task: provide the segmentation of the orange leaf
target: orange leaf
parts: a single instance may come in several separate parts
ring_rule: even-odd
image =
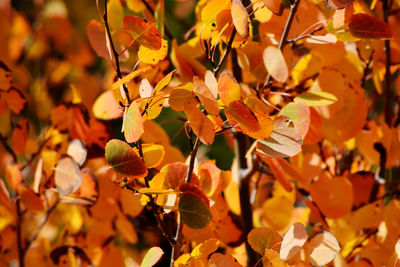
[[[112,91],[108,89],[108,91],[103,92],[96,100],[92,107],[93,113],[96,118],[105,120],[109,120],[118,118],[122,116],[122,113],[120,107],[117,102]]]
[[[239,101],[233,101],[228,105],[227,112],[228,112],[230,116],[232,116],[235,121],[239,123],[239,125],[244,127],[248,129],[249,131],[253,131],[255,132],[259,130],[260,129],[260,125],[257,120],[257,119],[251,111],[246,105]]]
[[[110,59],[111,57],[110,52],[107,47],[106,44],[106,35],[105,30],[103,25],[95,20],[91,20],[87,25],[86,30],[89,41],[90,44],[97,55],[102,57],[106,59]]]
[[[261,155],[261,159],[266,163],[267,163],[270,168],[273,175],[280,183],[287,192],[291,192],[292,191],[292,187],[287,177],[287,175],[284,171],[282,167],[277,160],[278,159],[262,156]]]
[[[193,95],[192,91],[185,89],[178,89],[178,88],[171,91],[169,98],[169,104],[173,110],[178,111],[183,111],[186,104],[197,104],[197,102]]]
[[[330,218],[338,218],[346,215],[350,212],[353,205],[353,190],[351,182],[345,177],[332,177],[328,174],[324,172],[320,175],[318,180],[311,184],[310,193],[312,198],[317,204],[321,210],[324,215]]]
[[[308,237],[308,235],[305,226],[301,223],[294,223],[289,229],[285,235],[284,235],[280,251],[280,258],[286,261],[291,259],[292,258],[299,252],[306,241]]]
[[[5,99],[9,107],[14,113],[18,114],[21,112],[24,107],[26,102],[27,102],[24,95],[17,89],[15,88],[11,88],[11,89],[7,91],[7,94]]]
[[[227,106],[232,102],[238,100],[240,100],[240,87],[233,75],[228,72],[223,72],[220,76],[218,80],[218,89],[220,98],[223,103]]]
[[[214,130],[214,126],[210,119],[199,110],[195,105],[191,104],[185,104],[184,109],[185,113],[187,117],[191,127],[194,133],[199,137],[200,141],[207,145],[209,145],[213,143],[215,134]]]
[[[9,187],[14,190],[17,190],[23,179],[19,168],[18,165],[7,165],[6,170],[6,174],[5,179]]]
[[[137,103],[134,100],[129,107],[126,115],[124,119],[124,134],[125,138],[128,143],[132,143],[138,141],[143,133],[144,132],[143,125],[142,116]]]
[[[249,34],[248,15],[246,8],[243,5],[241,0],[232,0],[231,11],[231,12],[233,23],[239,35],[243,38],[247,38]]]
[[[24,118],[15,128],[12,135],[12,141],[13,149],[16,155],[20,154],[25,150],[25,146],[27,142],[28,138],[28,121]]]
[[[218,115],[219,113],[219,107],[218,103],[216,99],[213,95],[210,90],[203,81],[196,76],[194,76],[193,79],[193,83],[195,88],[194,91],[199,98],[202,105],[203,105],[207,112],[214,115]]]
[[[304,143],[307,144],[314,144],[319,142],[323,138],[322,127],[322,122],[321,117],[317,111],[314,108],[310,107],[310,123],[309,128],[305,137],[304,138]]]
[[[32,189],[27,187],[21,184],[18,188],[18,194],[21,200],[21,201],[28,210],[32,212],[40,212],[44,211],[45,207],[44,208],[43,200],[37,195],[36,195]]]
[[[383,21],[369,15],[365,14],[354,14],[351,18],[349,24],[349,28],[352,35],[356,37],[363,38],[370,38],[374,39],[387,38],[392,38],[392,31],[389,25]]]
[[[162,47],[162,40],[159,32],[155,24],[144,19],[139,17],[133,16],[125,16],[123,20],[124,26],[142,46],[146,47],[150,49],[157,50]]]
[[[283,11],[283,4],[282,0],[263,0],[265,6],[276,15],[281,16],[281,15]]]
[[[286,62],[280,49],[273,46],[269,46],[264,50],[263,54],[263,58],[264,64],[267,70],[271,76],[279,82],[284,82],[287,80],[288,76],[288,68]]]
[[[9,90],[12,85],[12,75],[11,71],[6,64],[3,63],[3,61],[0,61],[0,90]]]
[[[258,253],[263,256],[265,250],[268,249],[273,249],[278,250],[280,247],[280,243],[282,242],[282,238],[280,234],[275,231],[272,230],[267,228],[253,228],[249,233],[247,237],[248,242],[253,249]]]

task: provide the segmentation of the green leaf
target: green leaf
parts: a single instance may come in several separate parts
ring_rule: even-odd
[[[184,223],[191,228],[196,229],[200,229],[205,227],[208,223],[211,220],[212,216],[206,204],[199,198],[195,195],[189,192],[185,192],[187,193],[183,193],[180,199],[178,207],[181,217]]]
[[[303,102],[307,104],[309,106],[324,106],[332,104],[336,102],[337,100],[336,96],[332,94],[325,92],[305,92],[294,98],[294,102]]]
[[[106,145],[105,150],[105,156],[108,163],[115,171],[125,176],[134,178],[137,177],[144,177],[147,173],[147,169],[144,163],[137,153],[126,143],[119,140],[114,139],[109,141]]]

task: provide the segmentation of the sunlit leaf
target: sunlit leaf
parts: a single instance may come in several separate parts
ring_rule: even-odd
[[[68,147],[67,152],[68,155],[72,157],[75,161],[80,167],[85,162],[87,154],[87,149],[81,140],[77,139],[73,139],[75,140],[72,140]]]
[[[284,116],[280,116],[274,119],[274,128],[271,134],[267,139],[261,140],[257,140],[257,144],[256,148],[258,152],[262,155],[273,157],[291,157],[297,154],[301,151],[301,136],[298,130],[293,123],[288,117]]]
[[[300,133],[302,139],[304,139],[309,129],[310,123],[310,111],[309,107],[305,104],[300,102],[301,103],[290,103],[285,106],[279,113],[279,115],[283,115],[288,117],[292,120],[294,124],[298,129]]]
[[[220,98],[224,104],[224,105],[228,106],[231,102],[238,100],[240,100],[240,87],[235,78],[228,72],[223,72],[220,76],[218,80],[218,90]]]
[[[257,120],[257,119],[251,111],[246,105],[239,101],[234,101],[229,104],[227,110],[234,120],[238,122],[240,126],[242,126],[250,130],[251,131],[258,131],[260,128],[260,126]]]
[[[280,259],[279,254],[279,253],[274,250],[270,249],[267,249],[264,254],[262,259],[263,263],[263,266],[268,267],[288,267],[289,265],[287,263]]]
[[[146,144],[142,145],[143,155],[143,159],[145,164],[147,168],[154,168],[158,166],[163,161],[165,154],[165,150],[163,146],[161,145],[157,145],[153,144],[149,145]]]
[[[164,253],[162,249],[159,247],[152,247],[146,254],[143,259],[141,265],[141,267],[149,267],[153,266],[160,260]]]
[[[306,241],[308,237],[308,235],[305,226],[301,223],[294,223],[289,229],[283,238],[281,247],[280,252],[280,258],[286,261],[291,259],[292,258],[299,252]]]
[[[303,102],[307,104],[309,106],[323,106],[332,104],[336,102],[337,100],[336,96],[326,92],[305,92],[294,98],[295,103],[296,102]]]
[[[293,189],[288,179],[287,175],[280,164],[276,158],[273,158],[261,156],[261,159],[266,163],[267,163],[270,168],[273,175],[280,183],[287,192],[291,192]]]
[[[271,249],[278,250],[280,247],[280,243],[282,242],[282,238],[280,234],[273,230],[266,228],[253,228],[248,235],[247,239],[250,245],[255,251],[261,255],[263,255],[265,250],[267,249]]]
[[[195,76],[193,79],[193,83],[195,88],[194,91],[199,98],[202,105],[203,105],[207,112],[211,114],[218,115],[219,113],[219,106],[217,101],[210,90],[202,80]]]
[[[213,143],[215,135],[214,128],[214,126],[210,119],[199,110],[195,105],[191,104],[187,104],[184,106],[184,110],[189,122],[191,127],[193,131],[199,138],[204,144],[209,145]]]
[[[123,113],[122,112],[116,100],[112,91],[108,90],[108,91],[103,92],[96,100],[92,107],[93,113],[96,118],[106,120],[115,119],[121,117]]]
[[[322,231],[314,235],[309,242],[307,246],[307,252],[309,256],[310,263],[315,266],[322,266],[327,264],[332,261],[335,257],[340,251],[340,247],[338,242],[336,238],[330,233],[326,231]]]
[[[141,98],[147,98],[151,97],[153,90],[153,88],[148,80],[146,78],[142,80],[139,87],[139,93]]]
[[[161,61],[162,60],[164,60],[167,55],[168,51],[168,43],[166,40],[162,39],[160,48],[158,49],[152,49],[145,46],[144,45],[140,46],[138,53],[138,56],[141,62],[154,65]]]
[[[264,50],[263,54],[263,58],[264,64],[269,74],[275,79],[280,82],[284,82],[287,80],[288,76],[288,68],[284,57],[280,49],[273,46],[269,46]]]
[[[232,0],[231,12],[233,23],[238,33],[242,38],[246,38],[248,36],[249,32],[248,19],[248,15],[247,11],[243,5],[241,0]]]
[[[55,170],[55,175],[54,179],[57,189],[61,195],[67,195],[73,193],[78,189],[82,182],[82,178],[78,164],[70,157],[62,157],[57,163]]]
[[[182,194],[180,198],[178,207],[182,220],[185,224],[191,228],[198,229],[204,228],[208,224],[212,217],[212,216],[206,204],[199,198],[195,195],[189,192],[185,192],[187,193]]]
[[[126,28],[141,45],[150,49],[159,50],[162,46],[162,40],[159,32],[155,24],[144,19],[139,17],[133,16],[125,16],[123,20],[124,27]]]
[[[174,74],[176,70],[174,70],[172,71],[162,78],[157,84],[154,89],[154,91],[158,91],[161,90],[166,87],[171,80],[173,75]]]
[[[178,111],[183,111],[186,104],[197,104],[196,98],[195,100],[192,90],[182,89],[174,89],[170,94],[169,100],[169,104],[173,110]]]
[[[132,143],[138,141],[143,133],[144,132],[143,125],[142,116],[140,110],[136,101],[133,101],[129,107],[126,115],[124,119],[124,134],[125,138],[128,143]]]
[[[124,142],[119,140],[113,139],[108,142],[105,148],[105,156],[108,163],[115,171],[123,175],[130,177],[144,177],[147,173],[147,168],[142,160],[139,156],[128,144]]]
[[[360,13],[361,14],[354,14],[351,18],[349,24],[349,28],[352,35],[356,37],[363,38],[371,38],[375,39],[386,38],[392,38],[392,31],[389,25],[383,21],[369,15]]]
[[[210,238],[212,239],[207,240],[201,244],[198,245],[192,250],[191,255],[193,257],[202,257],[210,255],[210,254],[218,249],[220,243],[221,243],[218,239],[214,238]]]
[[[19,90],[15,88],[12,88],[7,91],[5,99],[9,107],[14,113],[19,114],[24,108],[27,101],[24,95]]]

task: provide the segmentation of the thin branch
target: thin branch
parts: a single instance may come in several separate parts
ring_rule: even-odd
[[[105,0],[105,9],[103,18],[107,34],[111,47],[111,49],[115,59],[116,70],[118,78],[122,80],[122,76],[120,68],[119,59],[119,55],[115,48],[111,35],[110,28],[108,24],[107,4],[108,0]],[[129,92],[126,86],[123,83],[123,89],[125,93],[128,103],[129,105],[131,102]]]
[[[181,245],[182,233],[183,225],[181,217],[179,217],[176,233],[174,238],[176,243],[172,248],[171,256],[170,265],[172,267],[175,260],[178,256],[180,251]],[[186,183],[190,183],[193,173],[195,160],[200,143],[200,138],[196,137],[192,152],[191,151],[189,167],[185,181]]]
[[[46,213],[42,219],[40,223],[33,234],[32,234],[31,238],[27,241],[23,250],[23,255],[25,255],[28,250],[33,242],[34,242],[48,220],[50,215],[55,209],[57,206],[59,202],[58,201],[46,211]]]
[[[295,1],[290,7],[290,12],[283,32],[278,47],[282,51],[284,47],[287,43],[287,38],[294,19],[296,13],[300,2],[300,0],[293,0]],[[272,81],[272,77],[269,73],[264,84],[263,89],[264,89],[269,86]]]
[[[300,35],[292,39],[286,41],[286,43],[294,43],[300,40],[310,37],[314,36],[314,34],[324,29],[324,27],[318,27],[308,34]]]
[[[6,150],[12,157],[15,163],[17,163],[18,159],[17,161],[17,156],[13,150],[8,144],[6,138],[1,135],[0,136],[0,140]]]
[[[372,51],[371,52],[370,56],[368,60],[365,64],[364,71],[363,69],[363,74],[361,82],[361,87],[364,87],[367,77],[371,71],[370,66],[374,54],[374,50]]]
[[[392,111],[390,106],[391,98],[391,73],[390,69],[391,63],[391,49],[390,40],[384,40],[385,54],[386,60],[385,64],[384,97],[384,107],[385,121],[390,128],[392,125]],[[383,3],[384,20],[387,24],[388,22],[388,18],[390,14],[392,1],[389,2],[389,0],[384,0]]]
[[[25,253],[24,252],[23,244],[22,229],[22,219],[21,221],[22,215],[21,210],[19,197],[17,196],[16,204],[17,214],[17,244],[18,248],[19,266],[21,267],[25,267],[24,258]]]
[[[220,72],[222,67],[230,52],[232,48],[232,44],[236,34],[237,33],[236,28],[233,28],[233,30],[230,38],[227,45],[225,52],[220,61],[218,65],[213,71],[216,78],[218,78]]]

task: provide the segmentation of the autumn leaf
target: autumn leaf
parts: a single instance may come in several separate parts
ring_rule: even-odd
[[[141,45],[150,49],[155,50],[162,48],[162,40],[159,32],[154,23],[148,21],[142,18],[134,16],[125,16],[123,19],[124,26],[132,35]]]
[[[182,194],[180,198],[178,207],[179,209],[180,215],[184,223],[188,226],[195,229],[200,229],[204,227],[208,224],[212,217],[211,213],[204,202],[195,195],[189,192],[185,192],[187,193]]]
[[[142,160],[139,156],[128,144],[124,142],[119,140],[113,139],[108,142],[105,148],[105,156],[108,163],[115,171],[123,175],[130,177],[144,177],[147,173],[147,168]]]
[[[387,38],[392,38],[392,31],[389,25],[383,21],[371,16],[366,14],[361,13],[359,14],[355,14],[351,16],[349,24],[349,28],[352,35],[356,37],[363,38],[370,38],[374,39]]]

